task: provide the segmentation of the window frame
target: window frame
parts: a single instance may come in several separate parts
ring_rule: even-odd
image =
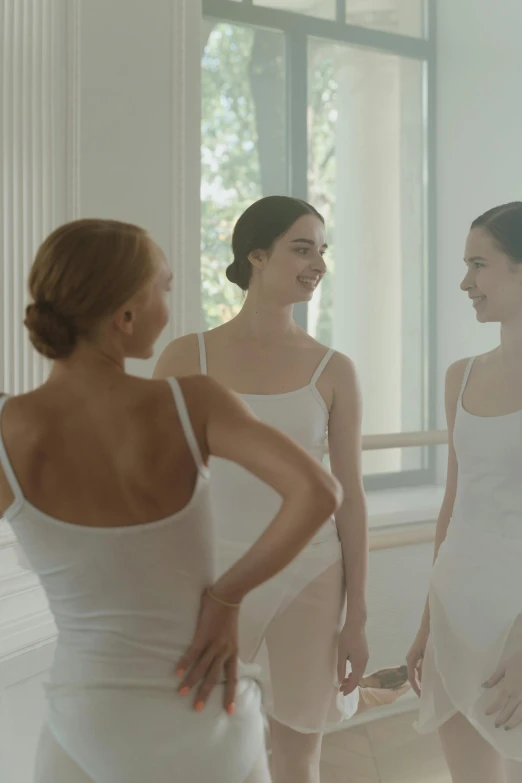
[[[424,358],[425,420],[422,432],[437,429],[437,389],[436,276],[436,188],[435,181],[436,159],[436,0],[423,0],[424,37],[414,37],[362,27],[346,22],[346,0],[336,0],[336,19],[328,20],[296,12],[254,5],[252,0],[202,0],[203,18],[218,23],[227,23],[277,31],[285,36],[285,72],[287,115],[287,194],[307,200],[308,190],[308,137],[307,116],[308,94],[308,40],[316,38],[415,60],[424,63],[424,203],[423,220],[425,284],[422,292],[424,317],[423,324]],[[423,468],[363,477],[366,490],[375,491],[435,484],[436,480],[436,445],[426,445]],[[307,303],[299,303],[295,309],[296,322],[303,328],[307,329]]]

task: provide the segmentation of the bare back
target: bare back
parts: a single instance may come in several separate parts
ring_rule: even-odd
[[[75,524],[102,527],[122,526],[152,522],[174,514],[186,505],[193,492],[198,472],[183,432],[169,384],[164,381],[150,381],[123,375],[109,384],[81,388],[79,383],[47,384],[33,392],[13,398],[6,403],[0,425],[6,448],[16,475],[26,498],[32,505],[52,517]],[[205,444],[204,418],[197,394],[192,394],[191,378],[181,382],[194,429],[205,462],[209,457]],[[12,492],[0,468],[0,510],[6,510],[13,500]]]
[[[300,329],[294,336],[263,342],[239,335],[230,323],[212,330],[205,332],[204,337],[208,362],[207,373],[224,386],[240,394],[273,395],[287,393],[305,387],[328,349]],[[174,366],[178,376],[194,375],[201,372],[200,357],[197,335],[191,334],[172,342],[161,357],[155,371],[155,377],[165,377]],[[337,358],[335,354],[317,381],[317,388],[329,411],[333,402],[335,369]]]

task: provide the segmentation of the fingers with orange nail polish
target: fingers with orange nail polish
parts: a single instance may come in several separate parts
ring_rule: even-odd
[[[179,694],[182,696],[186,696],[189,692],[190,690],[188,686],[185,686],[180,689]]]
[[[205,706],[203,701],[199,700],[195,705],[195,709],[197,712],[201,712]]]

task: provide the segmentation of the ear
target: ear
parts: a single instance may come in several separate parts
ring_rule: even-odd
[[[267,257],[266,251],[259,249],[253,251],[248,255],[248,259],[253,266],[258,269],[263,269],[266,264]]]
[[[132,336],[134,330],[136,317],[135,310],[127,303],[118,310],[114,315],[113,322],[119,331],[128,336]]]

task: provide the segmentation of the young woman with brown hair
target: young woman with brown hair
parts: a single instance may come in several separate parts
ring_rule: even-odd
[[[31,268],[26,325],[36,350],[54,361],[48,381],[32,392],[2,399],[0,406],[0,511],[10,523],[33,569],[39,575],[58,629],[57,650],[47,690],[47,711],[37,759],[36,783],[196,783],[268,783],[265,745],[259,686],[237,659],[238,612],[245,595],[288,565],[338,506],[341,488],[306,452],[280,433],[256,421],[244,403],[213,380],[201,376],[165,381],[142,379],[125,374],[125,358],[149,358],[168,318],[167,295],[172,279],[162,251],[140,227],[112,221],[84,219],[58,228],[44,241]],[[214,528],[210,508],[207,462],[211,455],[235,462],[271,486],[284,500],[262,536],[216,581]]]

